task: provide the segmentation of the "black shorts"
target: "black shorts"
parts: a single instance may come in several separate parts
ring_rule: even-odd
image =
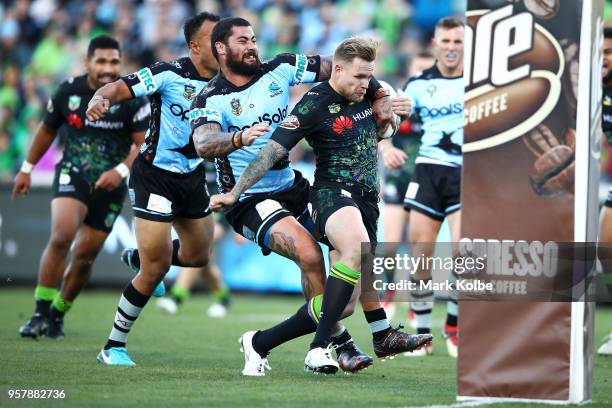
[[[261,247],[264,255],[272,253],[268,247],[270,229],[278,221],[288,216],[294,216],[307,230],[312,231],[312,220],[308,209],[309,183],[299,172],[294,170],[295,176],[294,184],[289,188],[279,192],[264,193],[254,194],[236,203],[226,215],[227,220],[235,232],[256,243]]]
[[[172,222],[175,217],[195,219],[205,217],[211,213],[209,206],[210,198],[206,183],[204,166],[200,165],[192,173],[180,174],[171,172],[154,166],[138,156],[134,162],[129,182],[129,193],[135,217],[160,222]]]
[[[404,207],[408,210],[414,210],[440,221],[450,214],[460,209],[461,167],[454,167],[429,163],[417,163],[412,180],[408,186],[404,202]]]
[[[612,208],[612,188],[611,188],[608,193],[608,194],[607,198],[604,204],[605,207]]]
[[[357,187],[348,187],[340,185],[317,183],[311,189],[310,197],[313,212],[312,216],[315,228],[322,236],[325,236],[325,226],[329,217],[335,212],[341,208],[349,206],[357,208],[360,212],[371,243],[377,244],[377,224],[379,216],[378,199],[378,192],[365,192]]]
[[[121,212],[124,200],[127,193],[127,187],[123,181],[119,187],[112,191],[108,191],[101,189],[94,189],[94,185],[85,180],[79,173],[62,167],[60,162],[56,168],[52,189],[53,193],[53,198],[62,197],[68,197],[76,199],[86,204],[88,211],[83,223],[94,229],[110,233],[117,217]]]

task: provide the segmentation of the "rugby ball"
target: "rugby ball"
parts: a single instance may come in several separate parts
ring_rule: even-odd
[[[393,119],[391,124],[383,131],[378,130],[378,135],[380,139],[387,139],[392,137],[396,133],[399,128],[401,122],[401,118],[393,112]],[[397,94],[393,87],[385,81],[380,80],[378,81],[389,93],[391,98],[397,97]]]

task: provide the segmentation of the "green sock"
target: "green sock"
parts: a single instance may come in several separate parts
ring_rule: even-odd
[[[39,285],[37,285],[35,289],[34,295],[35,299],[45,301],[53,301],[58,292],[57,288],[52,288],[46,287]]]
[[[223,288],[213,292],[212,294],[215,300],[218,302],[223,304],[228,303],[229,299],[229,290],[227,287],[223,287]]]
[[[176,284],[172,286],[171,293],[171,297],[180,303],[186,299],[190,296],[190,290],[186,288],[181,287]]]
[[[68,301],[62,298],[60,293],[58,293],[55,297],[52,304],[53,308],[60,312],[62,315],[69,311],[72,306],[73,302],[72,301]]]

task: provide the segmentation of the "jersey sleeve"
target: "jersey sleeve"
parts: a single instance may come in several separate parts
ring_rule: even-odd
[[[47,127],[55,130],[59,129],[64,122],[64,118],[62,112],[62,104],[65,103],[65,94],[63,91],[64,84],[62,84],[53,95],[51,95],[48,101],[43,122]]]
[[[135,103],[131,113],[130,127],[131,133],[143,132],[148,129],[151,111],[149,102],[147,98],[143,97],[144,98],[139,98],[137,103]]]
[[[321,59],[319,55],[312,56],[308,56],[301,54],[295,54],[288,53],[284,54],[280,54],[269,63],[273,67],[279,67],[280,74],[286,78],[290,85],[296,85],[302,83],[313,83],[318,81]]]
[[[136,72],[126,76],[122,77],[122,79],[126,84],[135,98],[162,92],[167,83],[168,83],[173,79],[172,72],[172,65],[166,62],[158,62],[150,66],[145,67]]]
[[[192,103],[189,114],[189,121],[192,133],[199,127],[208,123],[215,123],[222,127],[223,129],[224,123],[221,107],[217,106],[219,103],[219,99],[212,96],[208,96],[202,91],[194,100]]]
[[[317,110],[312,101],[312,96],[305,96],[298,102],[291,112],[276,129],[272,135],[271,139],[283,146],[289,151],[303,139],[315,132],[320,119],[316,115]]]

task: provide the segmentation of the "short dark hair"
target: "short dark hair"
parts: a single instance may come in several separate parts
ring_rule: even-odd
[[[88,45],[87,56],[89,60],[94,54],[96,49],[116,49],[121,56],[121,50],[119,42],[113,38],[107,35],[101,35],[93,38]]]
[[[220,20],[215,26],[212,32],[211,39],[211,46],[213,55],[218,62],[218,54],[215,46],[216,42],[221,42],[227,45],[227,41],[231,33],[233,27],[250,27],[251,25],[248,21],[242,18],[238,17],[228,17]]]
[[[183,30],[186,43],[189,45],[189,43],[205,21],[217,22],[220,20],[220,16],[207,12],[202,12],[187,20],[184,25]]]
[[[360,58],[368,62],[372,62],[375,60],[379,43],[374,39],[367,37],[359,37],[355,36],[344,40],[339,44],[334,53],[334,62],[339,60],[344,62],[351,63],[356,58]]]
[[[455,28],[460,27],[464,28],[465,24],[463,20],[459,18],[450,16],[451,17],[444,17],[437,21],[436,26],[435,25],[436,30],[440,28],[448,30]]]
[[[612,27],[605,27],[604,30],[604,38],[612,38]]]

